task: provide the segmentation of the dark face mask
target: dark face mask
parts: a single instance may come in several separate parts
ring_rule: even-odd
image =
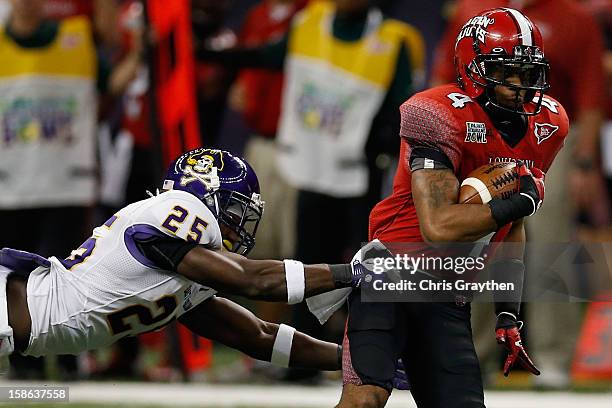
[[[255,237],[259,223],[263,214],[263,205],[242,194],[235,191],[223,190],[219,190],[219,200],[220,204],[219,215],[219,223],[233,233],[225,235],[232,235],[223,238],[231,242],[232,246],[228,250],[244,255],[248,254],[255,245]]]
[[[483,108],[493,123],[495,127],[500,133],[503,139],[512,147],[516,146],[522,139],[526,133],[528,122],[526,116],[518,113],[503,109],[495,105],[490,102],[494,97],[492,89],[487,89],[485,93],[478,98],[477,101]]]
[[[549,64],[541,50],[537,47],[529,46],[515,46],[512,55],[508,55],[502,47],[500,51],[489,54],[479,54],[470,65],[467,73],[473,81],[487,90],[486,94],[489,99],[489,103],[500,109],[519,114],[531,116],[540,113],[542,97],[549,88],[548,79]],[[495,93],[491,92],[497,85],[513,91],[517,97],[520,93],[523,101],[517,101],[516,106],[511,106],[507,103],[500,103],[495,96]],[[534,112],[527,112],[522,109],[522,103],[533,101],[535,97],[536,106]]]

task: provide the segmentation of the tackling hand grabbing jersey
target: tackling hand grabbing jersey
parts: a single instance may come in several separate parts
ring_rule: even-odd
[[[360,261],[342,265],[304,265],[297,261],[248,260],[245,256],[255,244],[255,235],[264,207],[255,173],[245,161],[224,151],[201,148],[181,155],[169,168],[162,192],[147,199],[128,205],[93,231],[93,235],[66,259],[44,258],[37,255],[5,248],[0,253],[0,355],[7,355],[16,350],[26,355],[73,354],[110,345],[120,339],[161,328],[176,318],[195,333],[237,349],[255,358],[270,361],[282,366],[296,366],[326,370],[339,370],[341,365],[341,349],[339,345],[316,340],[285,325],[277,325],[260,320],[247,310],[228,300],[215,296],[218,291],[254,299],[301,302],[304,297],[358,284],[364,271]]]

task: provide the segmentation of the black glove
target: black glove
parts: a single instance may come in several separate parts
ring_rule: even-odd
[[[495,198],[488,203],[491,209],[492,215],[499,228],[511,222],[524,217],[533,215],[540,207],[543,201],[545,192],[544,179],[544,174],[541,170],[536,168],[528,169],[526,165],[521,160],[517,164],[517,168],[519,179],[519,191],[506,199]]]

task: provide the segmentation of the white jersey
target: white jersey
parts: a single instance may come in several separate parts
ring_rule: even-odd
[[[72,354],[109,345],[124,337],[159,329],[215,294],[214,290],[195,283],[173,272],[160,269],[151,263],[137,248],[134,240],[163,235],[200,243],[211,249],[221,249],[222,238],[218,223],[212,212],[196,197],[186,192],[172,190],[127,206],[101,226],[94,229],[93,235],[67,258],[63,260],[51,257],[51,268],[39,268],[31,273],[27,286],[28,304],[32,320],[32,327],[29,345],[24,354],[36,356],[51,354]]]

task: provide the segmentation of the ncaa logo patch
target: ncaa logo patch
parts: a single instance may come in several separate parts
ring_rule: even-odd
[[[487,130],[485,124],[480,122],[466,122],[466,135],[465,142],[472,143],[478,143],[483,144],[487,143],[486,134]]]
[[[542,124],[536,123],[535,126],[534,133],[537,139],[537,144],[539,145],[544,141],[552,136],[560,127],[550,124],[546,123]]]

